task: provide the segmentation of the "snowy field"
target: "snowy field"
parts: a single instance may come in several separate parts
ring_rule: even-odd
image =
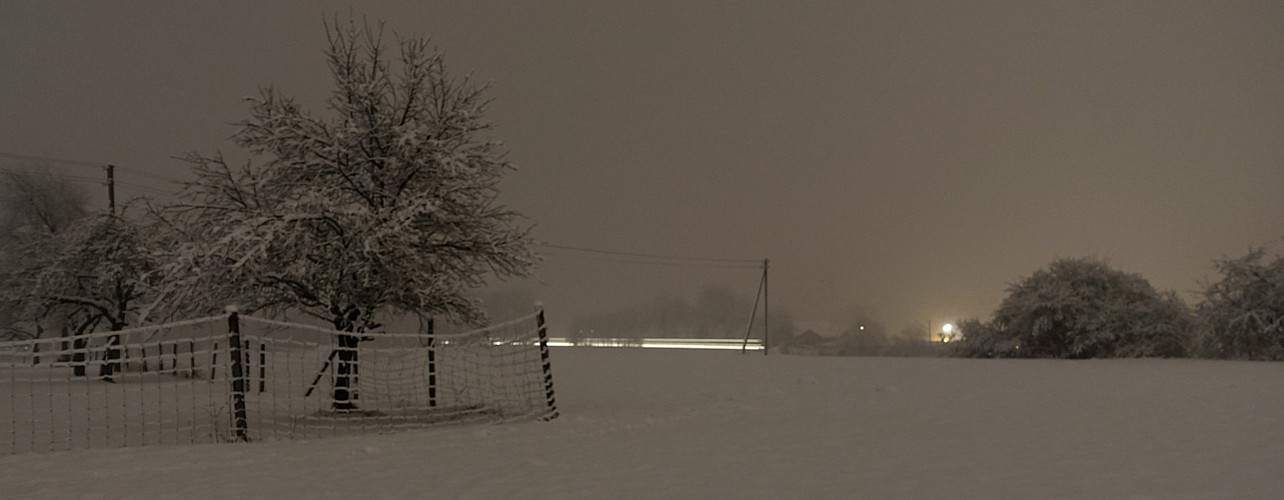
[[[1069,361],[795,357],[712,351],[558,348],[551,353],[561,418],[551,422],[461,425],[392,434],[263,444],[164,446],[0,456],[0,498],[1052,498],[1284,498],[1284,364],[1178,360]]]

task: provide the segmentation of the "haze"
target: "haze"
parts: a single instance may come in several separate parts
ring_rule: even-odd
[[[432,35],[454,72],[492,83],[494,137],[506,142],[519,169],[504,179],[502,201],[529,217],[536,238],[555,245],[685,257],[771,260],[771,304],[803,322],[841,324],[857,313],[876,315],[890,327],[989,315],[1008,284],[1061,256],[1101,256],[1189,299],[1213,261],[1284,237],[1284,29],[1284,4],[1277,2],[756,2],[472,2],[212,2],[6,2],[0,20],[0,152],[116,164],[121,196],[170,193],[167,181],[186,178],[186,165],[170,158],[189,150],[238,152],[226,139],[248,112],[243,98],[270,84],[318,111],[331,83],[322,58],[324,15],[386,19],[389,31]],[[751,297],[759,276],[755,269],[638,265],[550,250],[536,280],[512,285],[546,301],[554,318],[604,312],[718,282]],[[79,176],[101,176],[97,170],[54,165]]]

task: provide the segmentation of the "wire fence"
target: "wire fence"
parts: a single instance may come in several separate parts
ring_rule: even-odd
[[[432,332],[351,334],[303,324],[230,314],[120,331],[0,343],[0,454],[131,446],[295,439],[398,430],[455,422],[494,421],[557,417],[543,316],[542,312],[464,333],[438,334]]]

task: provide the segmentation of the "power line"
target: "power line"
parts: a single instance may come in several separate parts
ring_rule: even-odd
[[[761,269],[761,262],[756,265],[733,263],[720,263],[716,262],[708,263],[685,261],[671,261],[639,260],[624,258],[614,258],[609,256],[577,255],[543,251],[539,255],[569,258],[602,262],[610,262],[634,265],[676,267],[696,267],[708,269]]]
[[[165,196],[177,196],[177,192],[169,192],[157,187],[153,187],[135,183],[116,180],[115,183],[119,186],[126,186],[138,191],[151,194]]]
[[[52,166],[69,166],[99,168],[106,168],[111,162],[92,162],[77,160],[38,156],[6,152],[0,152],[0,157],[34,162],[39,163],[48,163]],[[161,175],[154,172],[146,172],[136,168],[127,166],[114,165],[115,170],[133,173],[145,178],[153,178],[170,182],[178,182],[167,176]]]
[[[67,165],[100,168],[106,167],[107,163],[97,163],[75,160],[63,159],[48,157],[43,157],[4,152],[0,152],[0,157],[29,161],[40,162],[46,162],[57,163]]]
[[[145,179],[161,180],[171,184],[179,184],[179,182],[166,177],[132,168],[113,165],[106,162],[97,163],[60,158],[46,157],[7,152],[0,152],[0,158],[6,158],[33,162],[47,166],[68,167],[85,167],[98,169],[107,168],[129,172]],[[70,181],[96,185],[113,184],[130,187],[137,191],[160,196],[176,196],[175,192],[158,187],[116,179],[104,180],[100,178],[68,173],[58,173],[59,177]],[[25,173],[12,167],[0,166],[0,172],[11,173]]]
[[[110,181],[101,178],[72,174],[56,173],[58,174],[52,174],[65,181],[86,185],[102,186],[113,182],[118,186],[124,186],[138,192],[158,196],[173,197],[177,197],[177,191],[168,191],[161,188],[117,179]],[[30,172],[22,170],[0,166],[0,173],[17,174],[25,174]]]
[[[748,259],[709,258],[651,254],[642,253],[595,249],[590,248],[559,245],[545,242],[537,245],[549,248],[586,253],[645,258],[661,260],[682,261],[705,262],[735,263],[746,264],[760,264],[762,260]]]
[[[85,176],[73,174],[53,174],[60,178],[73,181],[98,184],[103,184],[107,181],[101,178]],[[16,174],[25,174],[29,172],[18,169],[4,167],[0,166],[0,172]]]
[[[597,249],[545,243],[540,243],[539,246],[556,249],[583,253],[652,259],[663,261],[678,261],[735,264],[755,264],[747,267],[755,267],[763,261],[752,259],[711,258],[651,254]],[[98,163],[75,160],[19,154],[0,151],[0,157],[37,162],[47,162],[73,166],[100,168],[108,167],[108,163]],[[141,191],[164,195],[175,195],[160,189],[129,182],[114,180],[115,184],[126,185]],[[70,174],[61,174],[69,180],[98,184],[102,184],[103,180]],[[114,168],[148,176],[155,176],[155,174],[146,174],[131,168],[115,166]],[[614,261],[644,264],[665,264],[664,262],[628,261],[621,258]],[[21,173],[16,170],[0,167],[0,172]],[[174,183],[178,182],[170,179],[164,179]],[[608,260],[600,258],[596,260]]]

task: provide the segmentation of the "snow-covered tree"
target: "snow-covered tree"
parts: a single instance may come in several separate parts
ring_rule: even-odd
[[[0,168],[0,271],[21,266],[31,256],[23,253],[24,249],[31,248],[26,243],[34,239],[61,233],[73,222],[88,215],[86,192],[63,177],[54,174],[45,166],[22,164]]]
[[[12,280],[24,269],[29,268],[46,253],[42,243],[65,231],[74,222],[88,215],[88,196],[84,191],[61,176],[55,175],[44,165],[18,164],[0,169],[0,338],[28,338],[38,336],[46,329],[65,318],[46,317],[37,322],[23,312],[27,303],[14,300],[16,290]]]
[[[1197,307],[1202,329],[1198,344],[1201,355],[1222,358],[1262,360],[1284,360],[1284,257],[1277,256],[1272,262],[1262,262],[1266,257],[1264,249],[1256,249],[1239,258],[1225,258],[1216,262],[1215,266],[1222,276],[1221,280],[1207,284],[1203,292],[1203,300]]]
[[[441,56],[424,38],[400,39],[395,62],[384,45],[381,28],[335,22],[325,26],[329,44],[325,52],[335,84],[324,115],[311,115],[290,98],[270,88],[250,100],[250,118],[240,123],[234,139],[252,158],[235,169],[220,155],[188,154],[196,179],[187,186],[172,222],[188,233],[189,243],[178,251],[172,268],[189,272],[182,278],[190,303],[216,307],[235,302],[245,310],[290,310],[325,320],[338,331],[365,334],[379,327],[386,315],[415,314],[476,323],[486,320],[479,303],[468,294],[488,277],[525,276],[534,262],[527,231],[516,214],[495,202],[502,173],[512,168],[501,144],[487,137],[485,88],[448,74]],[[348,374],[355,373],[356,348],[364,335],[340,334],[334,407],[352,408]]]
[[[20,165],[0,169],[0,251],[7,252],[18,247],[22,239],[35,234],[58,234],[73,222],[87,215],[88,196],[83,190],[63,177],[53,174],[48,168],[37,165]]]
[[[19,316],[39,329],[53,322],[64,322],[74,334],[89,333],[100,327],[115,331],[143,323],[167,297],[157,255],[154,233],[122,217],[109,214],[96,214],[75,221],[62,232],[35,237],[26,246],[26,253],[34,256],[23,265],[6,273],[0,297],[17,311]],[[75,362],[84,360],[84,344],[76,344]],[[83,376],[83,365],[77,365],[76,373]],[[107,364],[103,368],[109,372],[113,365]],[[109,348],[109,359],[114,352]]]
[[[1185,353],[1191,330],[1189,309],[1172,292],[1158,292],[1140,275],[1115,270],[1102,260],[1082,258],[1078,259],[1059,259],[1009,288],[1009,294],[997,309],[991,322],[985,325],[969,323],[957,352],[970,356],[1081,358],[1181,356]]]

